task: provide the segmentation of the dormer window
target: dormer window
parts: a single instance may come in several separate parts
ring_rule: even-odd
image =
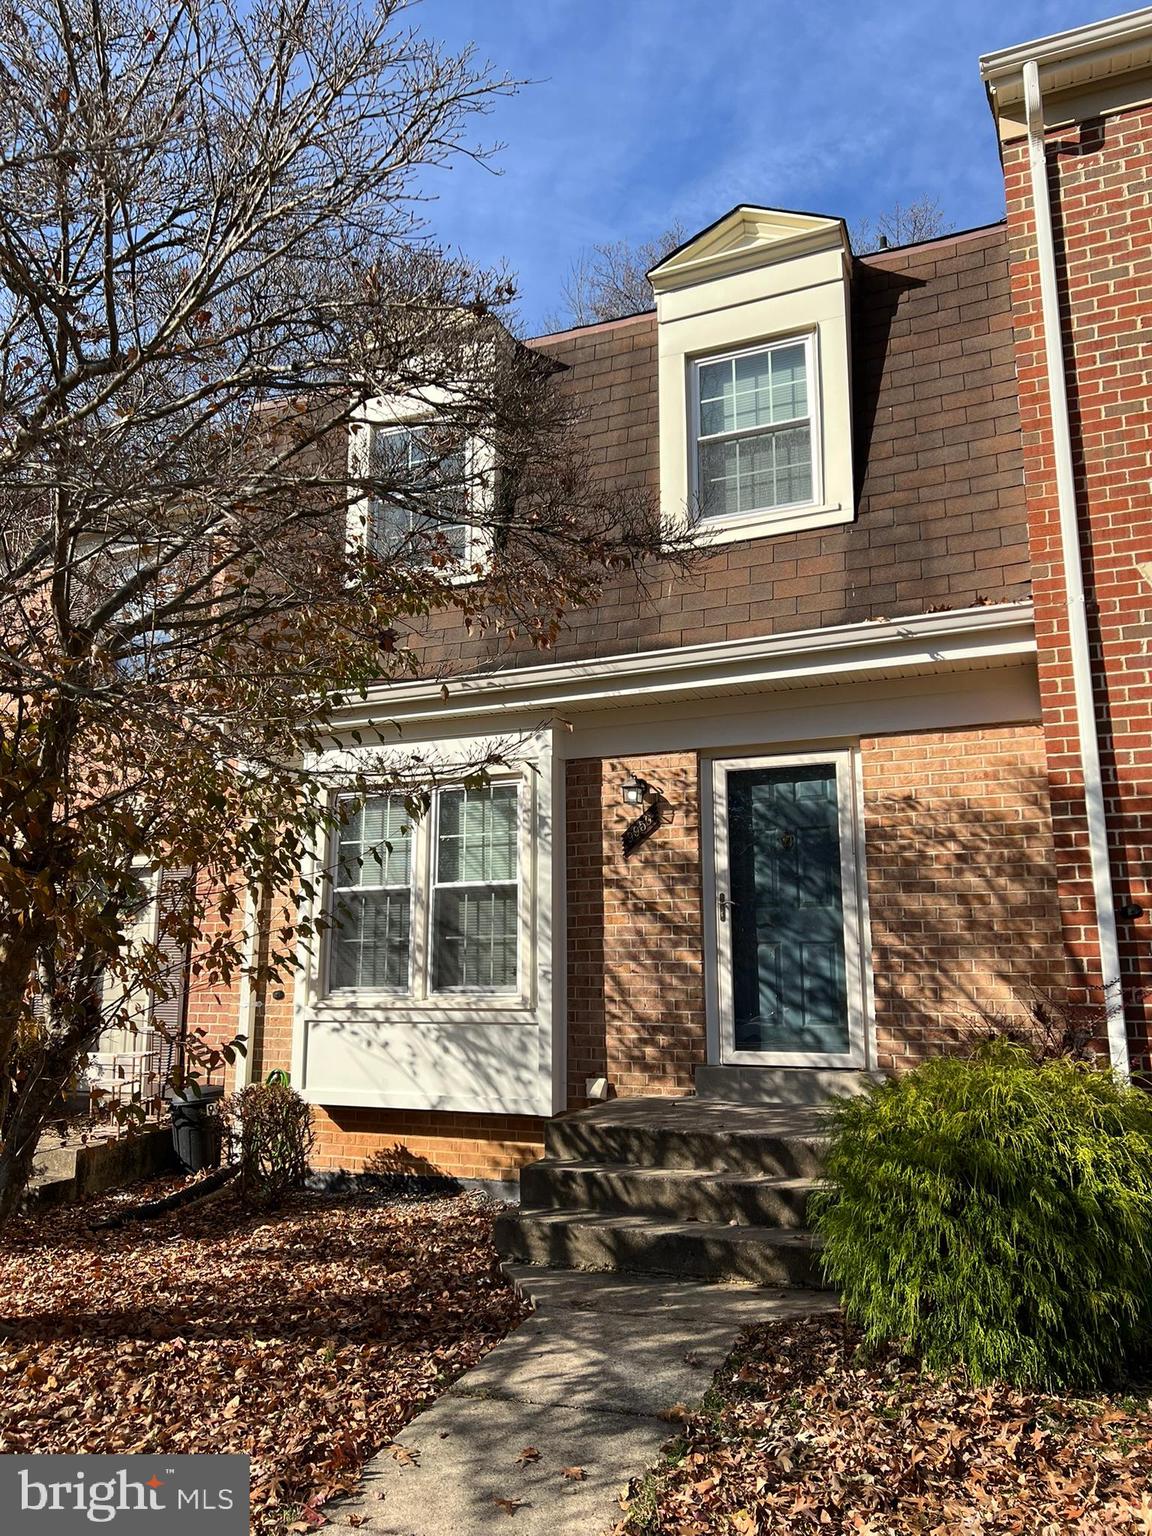
[[[843,223],[838,219],[742,204],[670,254],[650,272],[658,318],[661,505],[670,522],[699,520],[709,544],[788,534],[850,522],[855,514],[849,339],[851,256]]]
[[[697,426],[694,491],[702,518],[723,517],[809,504],[815,499],[814,447],[812,337],[795,338],[697,361],[694,365],[694,413]]]
[[[446,441],[434,422],[411,425],[376,425],[371,428],[372,475],[397,487],[395,496],[372,503],[371,533],[374,550],[378,555],[422,560],[438,548],[453,559],[464,562],[469,554],[469,524],[467,520],[469,485],[467,454],[457,445]]]

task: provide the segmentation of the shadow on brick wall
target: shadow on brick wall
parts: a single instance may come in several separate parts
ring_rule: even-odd
[[[695,752],[655,754],[643,757],[574,760],[568,764],[567,822],[569,878],[568,943],[569,1104],[584,1104],[587,1080],[604,1076],[616,1096],[682,1093],[693,1088],[693,1067],[705,1060],[699,769]],[[639,811],[622,803],[622,784],[631,773],[641,776],[663,797],[665,820],[651,836],[626,856],[620,838]]]
[[[900,791],[865,792],[866,848],[879,1067],[906,1065],[924,1055],[971,1039],[973,1021],[983,1015],[1023,1012],[1030,1000],[1041,995],[1059,1000],[1066,996],[1070,973],[1062,939],[1045,771],[1002,767],[988,780],[970,784],[971,794]]]

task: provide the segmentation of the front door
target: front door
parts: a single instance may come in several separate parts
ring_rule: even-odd
[[[854,1066],[863,1064],[862,997],[850,764],[845,752],[820,757],[739,759],[714,764],[717,983],[721,1060],[740,1064]]]

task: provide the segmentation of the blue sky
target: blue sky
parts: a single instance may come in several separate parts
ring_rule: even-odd
[[[957,229],[995,220],[1004,210],[995,136],[978,71],[979,54],[1110,15],[1099,0],[954,0],[948,4],[887,0],[425,0],[412,14],[421,29],[455,47],[470,41],[501,70],[536,82],[496,107],[482,133],[505,144],[491,171],[467,164],[435,177],[431,224],[436,237],[485,265],[506,263],[519,278],[521,323],[528,334],[559,307],[559,285],[580,248],[603,240],[650,238],[676,220],[694,232],[741,200],[846,216],[851,221],[926,194],[936,197]]]

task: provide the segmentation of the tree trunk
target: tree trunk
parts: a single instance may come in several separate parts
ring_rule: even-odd
[[[25,925],[0,938],[0,1068],[5,1063],[17,1030],[19,1020],[27,1007],[30,988],[36,974],[38,950],[46,931]]]
[[[9,1117],[9,1124],[0,1149],[0,1231],[7,1226],[11,1218],[18,1210],[32,1172],[33,1162],[45,1122],[67,1079],[66,1074],[59,1084],[53,1085],[44,1077],[18,1093]]]
[[[15,1091],[11,1100],[0,1146],[0,1232],[19,1209],[32,1172],[33,1162],[45,1124],[61,1098],[81,1056],[92,1047],[99,1035],[103,1020],[88,985],[90,1002],[79,1010],[83,1023],[75,1018],[51,1039],[45,1049],[38,1071]]]

